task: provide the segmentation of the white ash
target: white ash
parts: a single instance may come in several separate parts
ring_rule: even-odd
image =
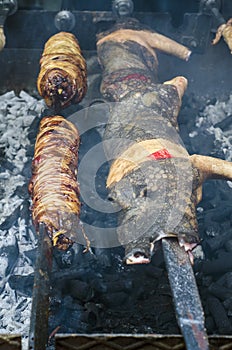
[[[26,148],[30,143],[28,136],[28,129],[35,117],[40,115],[45,106],[43,101],[35,99],[22,90],[18,97],[17,95],[12,91],[0,96],[0,150],[5,153],[5,158],[12,163],[14,167],[13,171],[7,170],[0,174],[0,186],[1,190],[4,189],[4,194],[0,204],[0,225],[9,214],[20,204],[20,199],[15,196],[12,196],[17,186],[21,186],[26,181],[20,173],[28,159],[26,156]]]
[[[218,101],[214,104],[206,106],[203,112],[197,118],[196,122],[196,126],[199,130],[193,134],[189,137],[196,137],[200,133],[205,130],[214,135],[215,139],[214,143],[216,147],[222,149],[225,159],[232,162],[232,123],[228,129],[223,131],[220,127],[214,126],[218,124],[217,123],[221,122],[226,118],[232,115],[232,94],[227,101]]]
[[[35,98],[23,91],[17,97],[13,91],[10,91],[5,94],[0,96],[0,146],[1,156],[12,164],[12,170],[0,168],[0,189],[1,193],[0,208],[0,224],[4,222],[6,218],[12,214],[15,209],[21,205],[23,199],[14,194],[17,187],[25,184],[27,180],[22,174],[23,167],[28,160],[26,153],[26,149],[30,142],[28,138],[28,130],[35,117],[40,117],[42,111],[45,107],[44,101]],[[9,276],[13,274],[22,276],[31,274],[34,270],[31,262],[24,253],[28,250],[35,249],[37,242],[34,233],[27,227],[24,219],[18,217],[17,224],[8,230],[0,231],[0,303],[1,307],[0,314],[0,334],[20,334],[23,336],[22,341],[23,349],[27,349],[28,345],[27,337],[29,332],[31,302],[31,298],[17,293],[17,290],[12,290],[8,282]]]
[[[1,307],[0,312],[0,334],[17,334],[24,335],[28,334],[29,327],[30,323],[31,298],[18,295],[16,295],[15,291],[11,289],[7,282],[5,285],[4,291],[1,293],[0,298]],[[25,335],[22,339],[22,349],[27,349],[28,341]]]
[[[227,181],[228,186],[231,188],[232,188],[232,181]]]

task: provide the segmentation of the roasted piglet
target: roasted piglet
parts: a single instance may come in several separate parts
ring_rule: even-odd
[[[125,261],[129,264],[149,263],[153,250],[159,240],[166,237],[177,237],[180,245],[191,255],[191,251],[199,242],[196,214],[196,205],[201,200],[202,182],[209,177],[232,179],[232,164],[223,160],[197,155],[190,156],[186,150],[179,136],[178,131],[177,117],[181,106],[181,100],[187,86],[187,79],[181,76],[172,79],[163,83],[157,83],[157,59],[154,49],[157,48],[185,59],[189,57],[190,51],[181,45],[155,33],[143,28],[135,19],[118,22],[112,30],[100,35],[97,45],[98,55],[103,71],[103,77],[101,85],[101,91],[104,97],[111,101],[118,102],[111,105],[111,113],[104,137],[104,145],[106,154],[111,163],[107,184],[110,199],[119,205],[120,210],[117,231],[119,241],[125,248]]]
[[[85,95],[87,90],[87,82],[86,63],[77,40],[73,34],[65,32],[61,32],[49,38],[44,47],[44,50],[40,62],[40,70],[37,81],[37,86],[39,94],[45,99],[46,105],[58,111],[63,108],[67,107],[71,103],[79,103]]]
[[[80,141],[78,131],[74,125],[61,116],[50,116],[42,119],[36,141],[33,161],[32,166],[32,176],[29,185],[29,189],[32,199],[32,214],[33,222],[38,230],[39,223],[44,223],[54,246],[62,250],[66,250],[76,239],[78,232],[84,233],[79,224],[80,205],[79,194],[79,186],[77,180],[78,149]]]

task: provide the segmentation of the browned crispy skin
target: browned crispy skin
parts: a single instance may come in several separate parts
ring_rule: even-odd
[[[59,110],[66,107],[71,103],[79,103],[85,95],[87,90],[87,80],[86,63],[77,40],[73,34],[65,32],[61,32],[49,38],[44,47],[44,50],[40,62],[41,66],[37,81],[37,86],[39,94],[44,98],[47,105],[49,107]]]
[[[53,242],[53,245],[63,250],[67,249],[73,242],[72,238],[78,226],[80,210],[79,189],[77,181],[77,165],[78,159],[79,137],[78,131],[74,125],[60,116],[50,116],[42,119],[36,141],[32,169],[32,177],[29,184],[29,189],[32,199],[32,217],[36,227],[42,222],[45,224],[49,235]]]

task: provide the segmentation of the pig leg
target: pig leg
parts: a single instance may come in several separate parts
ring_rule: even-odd
[[[195,155],[190,156],[190,160],[191,160],[193,165],[199,170],[201,177],[201,182],[202,182],[207,179],[223,179],[232,181],[232,162],[230,162],[220,159],[208,156],[197,155],[193,154]]]
[[[140,30],[124,29],[120,29],[111,33],[104,37],[99,39],[97,45],[101,45],[103,43],[108,40],[124,43],[127,41],[132,41],[136,42],[145,47],[151,54],[155,55],[153,50],[157,49],[180,58],[187,61],[191,55],[191,51],[186,47],[167,37],[161,34],[148,31],[149,30]]]
[[[198,180],[197,178],[198,187],[196,191],[196,202],[198,203],[201,201],[202,197],[202,185],[205,180],[210,179],[221,179],[228,180],[232,181],[232,162],[230,162],[220,159],[208,156],[197,155],[195,154],[189,157],[192,164],[198,171]]]

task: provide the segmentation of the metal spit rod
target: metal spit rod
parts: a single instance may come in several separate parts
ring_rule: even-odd
[[[184,338],[187,350],[209,350],[209,345],[204,322],[204,314],[195,278],[187,252],[181,247],[176,239],[167,238],[162,240],[162,244],[166,265],[168,272],[168,276],[173,296],[177,320],[182,334]]]
[[[29,350],[45,350],[46,348],[48,337],[48,322],[50,287],[50,277],[52,266],[52,246],[51,241],[47,233],[45,225],[42,223],[40,223],[39,228],[39,238],[37,254],[37,258],[35,267],[34,284],[33,289],[32,304],[30,325],[29,336]]]

